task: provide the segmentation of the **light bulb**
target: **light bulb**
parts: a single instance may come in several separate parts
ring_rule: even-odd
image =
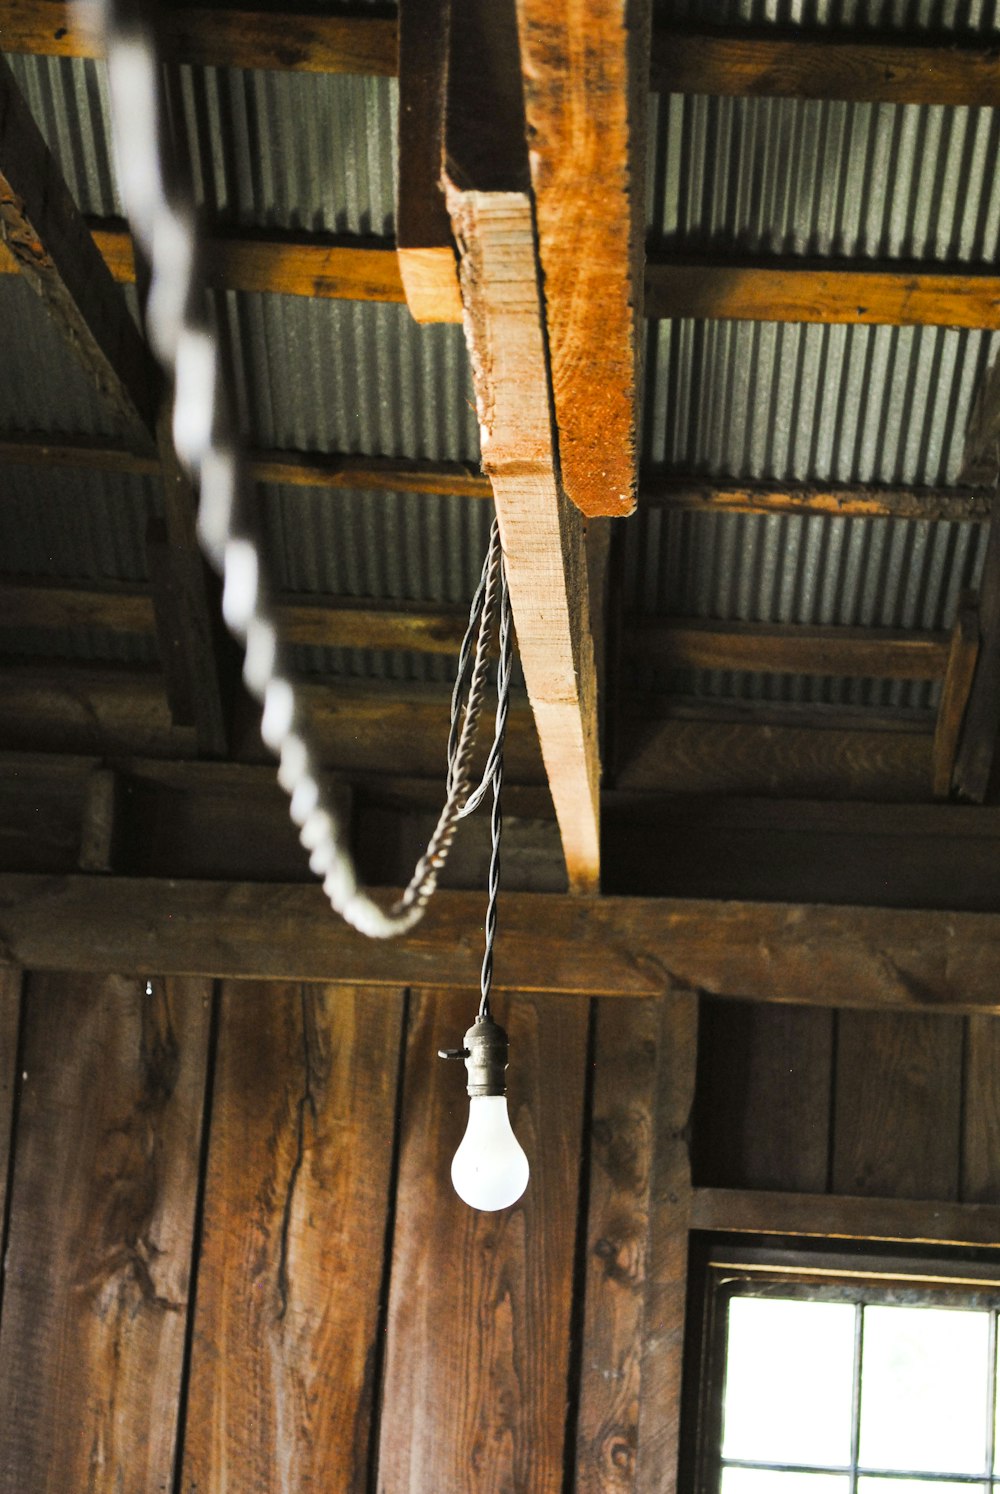
[[[471,1207],[485,1211],[495,1211],[512,1205],[524,1193],[529,1177],[529,1167],[526,1155],[514,1135],[509,1118],[506,1095],[477,1095],[471,1099],[467,1129],[452,1161],[451,1178],[458,1196]]]
[[[453,1158],[451,1180],[460,1198],[469,1206],[486,1212],[502,1209],[514,1204],[524,1192],[529,1178],[529,1163],[510,1126],[504,1079],[508,1055],[507,1033],[491,1018],[484,999],[484,1007],[467,1033],[462,1049],[439,1050],[440,1057],[464,1060],[468,1070],[469,1118],[466,1132]]]

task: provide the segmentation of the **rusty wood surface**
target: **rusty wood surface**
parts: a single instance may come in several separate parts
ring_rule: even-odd
[[[182,1485],[187,1489],[252,1489],[261,1493],[328,1488],[352,1494],[369,1489],[369,1442],[378,1393],[379,1298],[391,1187],[392,1150],[404,993],[258,984],[222,990]]]
[[[8,259],[40,298],[55,327],[121,427],[143,445],[151,444],[154,421],[154,394],[148,355],[123,298],[94,244],[57,165],[40,132],[7,62],[0,54],[0,239]]]
[[[832,1012],[725,1001],[704,1002],[701,1015],[698,1094],[694,1133],[695,1180],[717,1186],[812,1192],[825,1191],[828,1180],[834,1021]]]
[[[544,281],[544,307],[562,482],[569,498],[586,516],[628,514],[636,507],[638,390],[641,363],[645,237],[645,146],[651,4],[621,0],[516,0],[538,248]]]
[[[995,1205],[836,1195],[817,1195],[730,1189],[696,1188],[692,1204],[692,1229],[713,1232],[795,1236],[836,1240],[863,1240],[962,1247],[995,1246],[1000,1237],[1000,1208]]]
[[[971,1017],[967,1019],[962,1106],[962,1145],[960,1194],[964,1201],[980,1204],[1000,1204],[1000,1023],[989,1017]]]
[[[565,1428],[588,1018],[588,1004],[515,995],[495,1006],[495,1015],[510,1034],[511,1062],[507,1077],[511,1123],[530,1160],[531,1178],[521,1202],[492,1215],[471,1210],[454,1195],[449,1178],[450,1160],[464,1132],[469,1109],[461,1070],[434,1057],[439,1047],[455,1047],[476,1011],[468,989],[455,993],[424,990],[412,996],[402,1121],[377,1488],[384,1494],[439,1489],[496,1494],[503,1489],[531,1490],[533,1494],[562,1494]]]
[[[963,1028],[943,1015],[845,1012],[838,1014],[832,1160],[832,1190],[836,1193],[906,1198],[957,1200],[959,1185]]]
[[[936,798],[949,797],[955,769],[955,762],[976,668],[980,644],[978,605],[975,598],[967,595],[961,598],[952,631],[936,721],[933,748],[933,791]]]
[[[145,978],[33,975],[28,986],[4,1311],[0,1335],[0,1487],[7,1494],[64,1494],[67,1490],[172,1488],[192,1253],[211,995],[208,982],[152,978],[152,995],[145,994]]]
[[[646,996],[681,988],[762,1001],[892,1011],[1000,1011],[996,974],[1000,957],[1000,915],[795,904],[635,898],[580,899],[562,894],[509,893],[503,903],[503,959],[497,962],[496,980],[502,989]],[[366,940],[330,914],[319,886],[5,874],[0,877],[0,963],[33,968],[94,970],[158,968],[172,973],[388,985],[427,984],[476,988],[480,961],[481,894],[440,891],[420,927],[404,939],[383,943]]]
[[[704,512],[819,514],[847,517],[873,517],[979,522],[990,519],[991,493],[972,487],[943,488],[856,484],[745,482],[668,473],[649,467],[641,473],[640,502],[642,506]]]

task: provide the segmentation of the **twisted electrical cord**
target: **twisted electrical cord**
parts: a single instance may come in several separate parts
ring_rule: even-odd
[[[512,671],[512,620],[507,580],[501,559],[501,575],[499,613],[499,639],[500,659],[497,676],[497,704],[494,743],[480,788],[467,801],[459,815],[469,813],[481,799],[488,784],[492,784],[493,796],[491,819],[491,858],[488,879],[488,899],[485,923],[485,949],[480,981],[481,989],[479,1018],[490,1017],[490,997],[493,975],[493,953],[497,929],[497,913],[500,873],[500,853],[502,830],[501,792],[503,775],[503,751],[509,706],[509,695]]]
[[[208,560],[223,577],[223,615],[229,629],[245,647],[243,677],[249,692],[263,704],[261,737],[279,759],[278,780],[290,799],[290,815],[331,906],[362,934],[380,938],[403,934],[417,923],[435,889],[461,817],[480,802],[491,779],[494,785],[494,861],[499,865],[499,776],[503,764],[495,741],[480,787],[467,799],[472,756],[485,691],[492,631],[500,612],[501,655],[510,642],[509,609],[498,530],[494,523],[482,578],[474,598],[452,698],[446,797],[437,825],[403,895],[393,908],[385,911],[360,885],[343,824],[324,794],[300,717],[291,673],[285,664],[260,556],[246,502],[241,457],[223,386],[218,341],[208,321],[194,209],[188,196],[169,189],[158,50],[147,5],[138,0],[102,0],[100,18],[108,67],[118,180],[132,232],[151,269],[145,319],[150,344],[174,387],[173,437],[178,457],[199,488],[198,536]],[[492,927],[495,931],[495,887],[491,864]],[[487,922],[487,958],[492,971],[492,939]],[[488,1006],[488,975],[484,964],[483,997]],[[509,691],[509,659],[502,693]]]

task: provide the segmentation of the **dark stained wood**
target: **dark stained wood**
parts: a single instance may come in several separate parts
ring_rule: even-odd
[[[19,271],[44,304],[48,314],[115,418],[141,443],[149,442],[153,427],[153,388],[147,352],[125,303],[93,243],[73,199],[4,58],[0,57],[0,236]]]
[[[980,803],[985,800],[990,789],[1000,728],[1000,502],[995,498],[990,530],[980,583],[978,613],[980,645],[956,754],[952,784],[961,797]]]
[[[444,94],[448,6],[444,0],[399,0],[399,118],[397,148],[396,240],[400,271],[410,312],[419,323],[461,320],[461,297],[450,221],[441,186],[445,98]]]
[[[315,986],[227,985],[222,993],[182,1482],[184,1490],[234,1488],[268,1491],[334,1489],[350,1494],[367,1490],[370,1425],[375,1406],[383,1254],[391,1187],[392,1142],[402,1030],[403,994]]]
[[[179,728],[172,721],[159,669],[77,665],[38,668],[36,664],[19,665],[5,661],[0,668],[0,747],[17,751],[68,752],[103,755],[119,753],[174,757],[194,757],[196,750],[193,728]]]
[[[644,506],[706,512],[732,512],[754,514],[788,513],[940,520],[959,522],[981,521],[990,518],[990,493],[968,489],[903,488],[874,485],[835,486],[828,484],[769,483],[699,478],[647,469],[641,477],[640,503]]]
[[[786,721],[637,720],[632,714],[620,720],[618,760],[614,786],[622,790],[649,792],[875,800],[917,802],[930,796],[932,736],[927,732],[874,730],[858,724],[846,729],[829,715],[823,728],[808,720],[801,725]]]
[[[1000,359],[995,358],[993,363],[985,372],[976,390],[968,420],[959,478],[963,482],[982,484],[987,487],[994,487],[1000,467]]]
[[[681,795],[669,797],[607,793],[602,802],[604,886],[608,893],[622,895],[734,898],[817,903],[855,903],[872,907],[948,907],[970,911],[1000,911],[1000,887],[996,875],[1000,845],[1000,809],[947,804],[887,804]]]
[[[1000,1011],[996,974],[1000,957],[1000,914],[637,898],[582,899],[560,894],[508,893],[503,902],[503,961],[498,962],[497,985],[505,989],[625,996],[660,995],[679,986],[708,994],[798,1005],[960,1013]],[[422,924],[405,939],[369,942],[330,914],[320,887],[108,877],[53,877],[5,874],[0,875],[0,965],[89,970],[158,968],[176,973],[390,985],[427,984],[476,988],[481,963],[482,893],[438,892]]]
[[[695,1126],[694,1158],[696,1181],[721,1186],[808,1192],[824,1192],[828,1179],[833,1038],[833,1013],[792,1007],[766,1007],[755,1004],[710,1001],[703,1004],[700,1032],[699,1073]]]
[[[957,41],[950,37],[946,45],[914,41],[912,30],[905,38],[859,34],[807,36],[801,30],[745,32],[663,27],[654,33],[651,84],[655,88],[684,93],[828,99],[876,102],[942,104],[996,107],[1000,102],[1000,64],[995,50],[984,40]]]
[[[699,1001],[695,995],[679,992],[668,996],[662,1004],[656,1106],[658,1126],[652,1181],[650,1237],[641,1373],[642,1389],[639,1411],[635,1494],[677,1494],[683,1354],[687,1292],[688,1237],[691,1205],[690,1127],[696,1076]]]
[[[969,1017],[966,1022],[966,1045],[962,1108],[961,1196],[964,1201],[980,1204],[1000,1204],[1000,1023],[990,1017]]]
[[[152,995],[145,995],[145,979],[32,976],[26,1000],[23,1067],[0,1353],[0,1490],[60,1494],[72,1489],[172,1488],[191,1262],[211,996],[207,982],[152,979]]]
[[[642,350],[643,272],[645,253],[645,158],[651,0],[516,0],[538,249],[545,286],[545,313],[561,476],[567,496],[584,514],[620,516],[632,512],[636,503],[638,395]]]
[[[915,326],[924,324],[986,329],[1000,327],[1000,276],[981,269],[919,265],[900,267],[887,265],[856,268],[845,263],[800,265],[792,260],[753,260],[723,263],[686,256],[660,256],[646,264],[645,307],[647,317],[731,318],[739,320]]]
[[[396,29],[395,20],[378,15],[339,16],[305,12],[294,14],[247,8],[221,10],[186,6],[167,10],[162,18],[164,42],[175,60],[214,66],[392,75],[396,69]],[[103,56],[96,25],[97,5],[91,0],[69,5],[62,0],[5,0],[1,39],[4,50],[73,57]]]
[[[248,475],[255,481],[299,487],[447,494],[492,500],[492,490],[488,479],[474,470],[472,464],[330,453],[250,449],[246,465]],[[35,466],[51,466],[122,472],[139,475],[157,475],[161,469],[158,459],[103,440],[81,436],[52,438],[40,433],[8,433],[0,438],[0,461]]]
[[[958,1197],[963,1036],[961,1026],[945,1016],[842,1012],[837,1020],[832,1186],[833,1192],[884,1197],[954,1200]]]
[[[683,1275],[688,1224],[686,1208],[690,1179],[686,1163],[686,1131],[693,1087],[696,1040],[690,998],[667,997],[659,1001],[618,1005],[598,1001],[594,1053],[595,1061],[587,1224],[587,1263],[582,1363],[576,1449],[576,1488],[583,1494],[674,1487],[670,1479],[679,1380],[675,1366],[661,1363],[680,1355],[684,1313]],[[640,1441],[640,1424],[657,1445],[648,1457]],[[661,1440],[661,1415],[667,1422],[665,1438]],[[656,1346],[645,1351],[648,1335]]]
[[[20,971],[0,970],[0,1235],[4,1228],[11,1142],[14,1122],[15,1099],[17,1090],[16,1068],[21,1004],[22,978]],[[0,1281],[0,1304],[2,1304],[3,1286]]]
[[[947,798],[950,793],[957,752],[974,676],[980,643],[978,606],[974,597],[967,595],[961,599],[952,632],[935,729],[933,752],[933,790],[936,797]]]
[[[833,627],[730,622],[724,623],[698,618],[649,618],[634,616],[626,619],[626,649],[665,668],[736,669],[767,672],[887,678],[930,679],[943,676],[949,655],[948,636],[943,633],[881,628]]]
[[[117,774],[111,769],[96,767],[88,774],[82,807],[80,845],[78,859],[79,870],[87,872],[110,872],[115,869],[114,865],[120,832],[120,782]]]
[[[701,1188],[695,1189],[692,1204],[692,1228],[711,1232],[742,1233],[967,1247],[996,1245],[1000,1238],[1000,1208],[986,1204],[966,1204],[833,1195],[811,1195]]]
[[[531,1490],[533,1494],[562,1494],[564,1440],[588,1016],[588,1003],[515,996],[498,1004],[494,1013],[510,1034],[508,1097],[513,1127],[530,1160],[531,1176],[524,1198],[509,1209],[490,1215],[471,1210],[454,1195],[449,1176],[451,1159],[465,1129],[468,1111],[463,1068],[437,1060],[437,1048],[456,1046],[474,1016],[476,999],[471,988],[459,993],[422,991],[411,999],[377,1486],[381,1494],[408,1494],[417,1489]]]

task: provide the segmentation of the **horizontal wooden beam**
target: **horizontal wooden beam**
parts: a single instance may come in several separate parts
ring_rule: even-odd
[[[246,471],[253,481],[275,485],[324,488],[336,490],[410,492],[429,495],[451,495],[492,500],[490,480],[476,470],[475,464],[335,453],[250,449],[246,457]],[[82,436],[48,436],[43,433],[9,433],[0,437],[0,461],[30,466],[112,471],[132,475],[158,475],[162,468],[158,459],[100,438]]]
[[[654,30],[650,83],[656,89],[673,92],[946,104],[995,107],[1000,103],[1000,64],[988,37],[960,41],[950,38],[923,42],[869,34],[808,36],[799,30],[742,32],[660,26]],[[171,8],[164,17],[165,43],[174,59],[210,65],[302,71],[395,74],[397,66],[396,19],[383,16],[274,12],[245,6],[237,9]],[[0,41],[5,51],[67,56],[100,56],[92,20],[94,4],[67,5],[63,0],[5,0]]]
[[[396,19],[382,15],[345,15],[271,11],[244,6],[239,8],[171,7],[161,12],[162,43],[168,55],[178,61],[206,65],[300,71],[392,75],[397,71]],[[98,5],[92,0],[5,0],[0,27],[0,43],[5,51],[72,57],[103,57],[97,26]]]
[[[963,1248],[1000,1245],[1000,1205],[789,1193],[696,1187],[692,1199],[691,1228],[700,1231],[798,1237],[951,1246]]]
[[[1000,328],[1000,274],[972,267],[885,264],[859,268],[855,262],[799,264],[792,260],[712,261],[704,257],[680,256],[652,258],[646,266],[645,312],[648,318],[714,318],[758,321],[916,326],[937,325],[975,329]]]
[[[664,668],[688,668],[901,679],[936,679],[943,676],[949,653],[949,634],[942,632],[911,632],[893,629],[717,622],[690,618],[631,618],[626,620],[626,649]]]
[[[469,617],[465,608],[425,608],[405,603],[368,603],[359,599],[302,595],[276,597],[273,604],[281,635],[285,643],[325,647],[407,650],[433,654],[458,655]],[[0,578],[0,626],[48,628],[97,627],[124,634],[152,635],[155,630],[154,599],[147,588],[129,584],[71,585],[61,582]]]
[[[662,27],[654,31],[650,81],[655,90],[680,93],[996,107],[1000,104],[1000,56],[989,37],[961,42],[952,37],[923,42],[897,36],[809,34],[800,29],[744,31]]]
[[[648,469],[642,474],[640,494],[641,507],[703,512],[726,512],[750,514],[819,514],[837,517],[882,517],[895,519],[958,522],[982,522],[990,519],[992,489],[905,488],[876,485],[846,485],[750,482],[691,476]]]
[[[643,997],[684,990],[774,1002],[869,1009],[999,1013],[1000,915],[774,904],[616,898],[582,899],[571,895],[510,893],[503,900],[503,933],[497,952],[495,983],[499,989]],[[157,879],[2,875],[0,879],[0,963],[31,968],[315,980],[395,986],[477,987],[481,950],[481,893],[439,892],[415,933],[396,941],[368,941],[331,914],[319,886],[164,881]]]
[[[1000,327],[1000,276],[977,267],[890,263],[860,268],[853,262],[799,262],[785,257],[735,261],[704,255],[659,256],[647,260],[645,279],[645,315],[650,318],[711,318],[744,320],[895,325],[935,325],[992,329]],[[205,245],[205,269],[209,284],[219,289],[389,303],[406,301],[395,244],[391,241],[243,229],[214,234]],[[125,285],[135,280],[130,236],[122,224],[91,221],[91,233],[114,278]],[[461,320],[453,289],[454,270],[450,261],[442,260],[441,320]],[[0,244],[0,273],[17,273],[17,260]]]

